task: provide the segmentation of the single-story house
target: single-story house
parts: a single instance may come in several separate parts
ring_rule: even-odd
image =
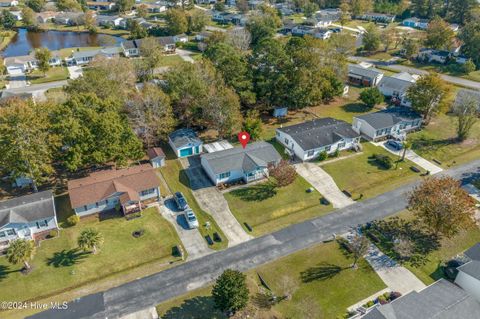
[[[120,54],[121,49],[118,47],[104,47],[106,48],[81,51],[75,51],[70,57],[64,60],[70,65],[84,65],[90,63],[94,58],[98,56],[102,56],[107,58],[111,58],[118,57]]]
[[[104,170],[92,173],[87,177],[68,181],[68,190],[70,198],[71,206],[77,215],[81,217],[109,210],[121,208],[125,215],[138,212],[144,208],[144,204],[158,201],[160,197],[160,182],[153,167],[149,163],[118,170],[114,169]]]
[[[437,50],[428,48],[424,48],[419,51],[419,52],[417,56],[418,59],[423,60],[429,63],[434,62],[438,63],[445,64],[452,55],[453,54],[449,51],[443,50]]]
[[[104,1],[106,2],[100,1],[87,1],[87,7],[92,10],[113,10],[115,6],[115,2],[110,2]]]
[[[480,243],[478,243],[466,250],[463,254],[465,260],[464,264],[457,268],[458,273],[455,279],[455,283],[467,292],[478,300],[480,300]]]
[[[468,101],[469,102],[471,101],[477,104],[477,108],[480,112],[480,91],[478,91],[467,89],[459,89],[455,98],[454,105],[455,106],[459,105]]]
[[[359,20],[373,21],[383,23],[393,23],[395,19],[394,15],[385,14],[381,13],[365,13],[354,17]]]
[[[317,27],[325,27],[329,26],[334,22],[338,21],[340,19],[341,15],[342,14],[340,9],[336,8],[333,9],[331,8],[327,9],[323,9],[316,12],[314,18],[314,26]]]
[[[262,141],[249,144],[245,148],[239,147],[233,148],[211,153],[206,153],[201,155],[201,165],[211,180],[216,185],[234,182],[242,179],[245,183],[265,178],[268,174],[268,167],[277,165],[282,158],[271,144]]]
[[[54,200],[52,191],[49,190],[28,195],[23,196],[0,202],[0,250],[5,250],[9,246],[11,242],[17,239],[38,240],[44,239],[47,234],[52,230],[58,229]]]
[[[16,0],[0,0],[0,7],[14,7],[18,5],[20,3]]]
[[[187,128],[183,128],[173,132],[168,137],[169,143],[178,158],[201,154],[203,150],[203,141],[199,139],[196,133],[191,129]]]
[[[14,15],[16,20],[18,21],[22,21],[23,17],[22,16],[22,11],[10,11],[11,14]]]
[[[212,21],[214,21],[221,24],[225,24],[232,23],[233,18],[235,14],[226,12],[215,11],[212,15]]]
[[[164,12],[167,10],[167,6],[168,5],[159,3],[160,4],[154,3],[143,3],[141,4],[145,5],[149,13],[159,13]]]
[[[405,26],[413,28],[416,28],[424,30],[428,28],[429,22],[429,20],[427,19],[421,19],[414,17],[410,18],[409,18],[402,21],[402,25]]]
[[[96,20],[96,21],[99,26],[110,27],[119,27],[121,22],[125,19],[123,18],[115,15],[113,16],[101,15],[97,15]]]
[[[332,33],[332,31],[327,29],[318,28],[310,26],[303,25],[294,26],[291,30],[292,35],[296,36],[300,36],[309,35],[318,39],[322,39],[325,40],[331,37]]]
[[[59,13],[54,11],[46,11],[42,12],[36,13],[36,18],[38,23],[47,23],[52,21]]]
[[[174,41],[176,42],[187,43],[188,41],[189,40],[187,35],[185,34],[182,34],[174,36]]]
[[[383,76],[378,86],[378,88],[383,95],[389,98],[391,98],[391,102],[396,105],[411,107],[411,102],[407,99],[406,95],[408,88],[414,84],[416,80],[414,77],[407,73],[399,73],[392,76]]]
[[[360,65],[354,65],[350,64],[348,67],[348,81],[353,84],[362,86],[373,87],[378,85],[383,76],[382,72],[374,68],[367,68]]]
[[[195,40],[198,41],[204,41],[209,38],[212,34],[212,32],[208,31],[201,31],[195,35]]]
[[[152,163],[153,168],[157,168],[162,167],[165,165],[165,161],[166,157],[163,151],[160,147],[156,147],[148,149],[147,154],[149,158],[151,165]]]
[[[9,75],[20,75],[26,72],[31,71],[38,68],[38,64],[35,58],[33,53],[25,56],[20,56],[8,57],[4,59],[4,64]],[[62,64],[61,58],[53,52],[51,57],[49,61],[49,66],[58,66]]]
[[[353,130],[350,124],[343,121],[332,118],[321,118],[285,127],[276,128],[276,140],[284,146],[288,154],[297,156],[300,160],[304,161],[311,160],[319,156],[323,151],[329,154],[338,151],[355,148],[360,140],[360,134]]]
[[[416,113],[406,108],[399,107],[361,115],[354,117],[352,127],[354,131],[371,140],[375,141],[391,137],[393,137],[402,139],[406,133],[420,128],[422,123],[422,118]]]
[[[65,25],[69,25],[73,26],[74,25],[78,25],[82,23],[82,19],[84,15],[84,13],[78,12],[62,12],[55,16],[54,21],[55,24]]]
[[[122,42],[121,45],[123,53],[126,57],[136,57],[140,55],[140,51],[142,39],[131,40]],[[167,36],[163,37],[157,37],[155,38],[163,49],[164,53],[174,53],[176,49],[176,44],[175,37],[171,36]]]
[[[480,303],[478,298],[467,291],[445,279],[441,279],[419,291],[413,291],[394,300],[387,304],[378,306],[360,318],[364,319],[403,319],[410,318],[427,319],[480,318]]]

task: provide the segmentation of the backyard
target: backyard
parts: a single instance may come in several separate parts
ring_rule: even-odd
[[[209,235],[213,238],[213,233],[217,232],[222,238],[222,242],[215,242],[209,247],[217,250],[226,248],[228,245],[228,240],[211,215],[201,209],[191,191],[188,178],[182,167],[180,162],[175,157],[175,156],[169,145],[164,145],[162,148],[167,156],[166,165],[159,169],[169,188],[172,193],[179,191],[183,193],[190,207],[195,213],[199,222],[199,230],[203,237]],[[207,230],[206,223],[210,222],[210,226]]]
[[[328,213],[333,209],[331,205],[324,205],[320,204],[321,194],[314,190],[309,193],[306,190],[313,187],[299,175],[296,180],[288,186],[277,188],[273,183],[269,181],[238,189],[228,192],[224,194],[227,201],[232,212],[243,227],[248,231],[243,223],[248,223],[253,229],[252,235],[257,236],[274,231],[294,223],[298,223],[305,220]]]
[[[181,243],[174,229],[166,220],[161,217],[156,208],[150,208],[142,212],[142,217],[127,221],[123,216],[112,214],[99,218],[95,216],[83,218],[76,226],[61,229],[59,237],[42,241],[31,263],[33,270],[27,276],[20,272],[22,266],[9,264],[5,258],[0,258],[0,300],[24,301],[29,300],[38,300],[60,294],[98,280],[102,280],[111,276],[148,264],[151,269],[167,268],[172,262],[181,260],[177,257],[172,257],[172,248]],[[77,238],[82,230],[89,227],[96,229],[104,236],[104,243],[96,255],[78,249]],[[56,198],[59,221],[60,226],[66,226],[65,219],[71,212],[67,195]],[[133,237],[132,233],[139,230],[143,230],[143,235],[137,238]]]
[[[480,123],[477,122],[473,127],[469,138],[463,142],[456,141],[456,121],[453,116],[440,114],[433,118],[429,125],[418,132],[410,134],[409,139],[412,143],[412,147],[415,152],[429,160],[436,160],[441,162],[443,167],[449,167],[458,164],[464,163],[475,159],[480,156]]]
[[[340,190],[345,190],[352,194],[352,199],[362,199],[369,198],[394,189],[419,177],[419,173],[414,172],[409,168],[415,164],[407,160],[398,162],[398,168],[395,163],[399,158],[382,148],[367,142],[362,144],[363,154],[322,165],[322,169],[332,176]],[[385,155],[390,157],[394,162],[393,167],[387,170],[371,158],[374,154]]]
[[[347,257],[336,242],[329,242],[301,251],[247,272],[247,283],[250,289],[250,301],[248,307],[252,318],[337,318],[345,314],[347,307],[385,288],[385,284],[375,273],[365,260],[360,260],[358,269],[354,270],[350,267],[352,259]],[[157,307],[160,317],[165,319],[182,318],[203,318],[207,319],[220,318],[226,318],[213,309],[214,303],[210,294],[211,286],[197,290],[181,297],[162,304]],[[292,300],[285,300],[270,308],[263,305],[265,288],[261,285],[257,274],[261,275],[274,294],[280,296],[285,293],[288,287],[292,295]]]

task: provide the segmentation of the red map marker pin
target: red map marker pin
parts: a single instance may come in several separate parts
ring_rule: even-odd
[[[238,139],[241,144],[244,149],[248,143],[250,139],[250,135],[249,133],[244,131],[245,132],[242,132],[238,133]]]

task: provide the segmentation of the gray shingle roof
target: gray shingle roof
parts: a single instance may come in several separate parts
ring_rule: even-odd
[[[406,91],[413,83],[409,81],[393,77],[387,76],[383,76],[381,80],[378,85],[380,86],[378,87],[384,87],[392,89],[401,92],[406,92]]]
[[[372,68],[366,68],[359,66],[350,64],[348,67],[348,73],[351,74],[359,75],[364,77],[373,78],[377,77],[380,74],[382,74],[382,72],[376,69]]]
[[[282,158],[271,144],[261,141],[263,142],[257,142],[247,145],[245,149],[240,147],[225,150],[201,155],[201,158],[206,160],[215,174],[219,174],[232,171],[240,171],[249,172],[256,169],[258,167],[267,167],[269,163],[273,162],[277,163]]]
[[[379,129],[388,128],[403,121],[410,121],[421,118],[417,113],[397,108],[390,109],[358,116],[355,117],[363,120],[375,129]]]
[[[14,198],[6,201],[0,202],[0,227],[2,227],[9,223],[17,222],[20,223],[25,223],[56,216],[55,215],[53,196],[51,191],[46,191],[42,192],[36,193],[30,195]]]
[[[192,129],[184,128],[185,129],[180,129],[171,133],[169,136],[169,138],[172,142],[174,146],[178,149],[186,147],[190,147],[203,144],[203,143],[198,137],[196,133]]]
[[[344,138],[354,138],[360,136],[352,129],[351,124],[346,122],[332,118],[322,118],[276,129],[287,134],[305,151],[330,145]]]
[[[480,261],[475,260],[471,260],[473,261],[468,262],[461,266],[457,268],[458,270],[463,272],[475,278],[480,280]]]
[[[475,260],[480,261],[480,243],[477,243],[464,252],[464,256],[465,255],[472,260]]]
[[[412,292],[386,305],[380,306],[365,315],[363,319],[438,319],[480,318],[480,303],[462,289],[444,279],[441,279],[423,290],[419,292]]]

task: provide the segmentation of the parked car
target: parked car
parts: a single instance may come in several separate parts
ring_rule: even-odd
[[[402,149],[403,148],[403,144],[401,142],[394,140],[388,140],[385,145],[397,151]]]
[[[191,209],[187,209],[184,213],[186,220],[188,224],[189,228],[193,229],[194,228],[198,228],[199,226],[198,220],[197,219],[194,213]]]
[[[179,210],[183,210],[187,209],[188,205],[188,204],[184,196],[181,192],[176,192],[174,195],[174,199],[176,203]]]

